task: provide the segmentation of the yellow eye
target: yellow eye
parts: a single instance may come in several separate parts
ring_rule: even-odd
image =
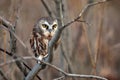
[[[42,24],[42,27],[48,29],[48,26],[46,24]]]
[[[54,24],[52,27],[54,30],[57,26],[57,24]]]

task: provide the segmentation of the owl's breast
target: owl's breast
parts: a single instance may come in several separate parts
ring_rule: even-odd
[[[48,39],[43,39],[43,41],[47,46],[49,41]]]
[[[47,54],[48,44],[49,40],[44,36],[43,36],[38,33],[36,33],[32,35],[30,40],[31,48],[32,48],[35,55],[37,56],[41,55],[45,56]]]

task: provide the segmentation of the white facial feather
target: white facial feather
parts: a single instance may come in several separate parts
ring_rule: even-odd
[[[57,20],[56,20],[51,24],[50,24],[46,21],[42,21],[40,27],[42,30],[44,35],[46,36],[51,35],[52,37],[55,33],[58,27]],[[48,29],[47,29],[42,26],[42,24],[44,24],[48,26]],[[56,25],[56,27],[54,29],[53,26]],[[49,32],[49,30],[50,29],[53,31]]]

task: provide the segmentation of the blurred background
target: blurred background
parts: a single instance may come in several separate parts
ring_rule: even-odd
[[[69,26],[65,29],[64,30],[61,36],[61,42],[59,46],[55,52],[54,50],[54,55],[52,63],[53,64],[58,67],[69,73],[86,74],[93,74],[106,77],[110,80],[120,80],[120,26],[120,1],[118,0],[114,0],[100,4],[95,5],[89,8],[84,14],[80,20],[86,21],[84,22],[75,22]],[[17,15],[19,16],[17,26],[16,24],[15,32],[24,43],[28,46],[30,51],[29,41],[30,35],[32,31],[32,29],[37,20],[41,17],[48,16],[50,16],[47,11],[41,0],[0,0],[0,15],[9,21],[13,24],[15,23],[16,19],[16,15],[15,11],[16,11],[18,7],[20,9],[18,14]],[[64,25],[79,15],[80,12],[86,5],[100,0],[47,0],[43,0],[46,4],[51,12],[52,12],[52,16],[60,20],[59,7],[59,2],[62,4],[63,18],[62,20]],[[20,70],[16,65],[16,63],[12,63],[1,67],[0,66],[0,71],[4,73],[5,76],[7,76],[8,80],[23,80],[24,76],[22,72]],[[2,48],[10,52],[11,52],[10,36],[9,32],[4,29],[0,26],[0,48]],[[61,76],[62,76],[62,74],[54,69],[50,67],[45,68],[47,69],[41,71],[38,75],[44,80],[52,80]],[[17,40],[16,43],[16,49],[15,54],[21,56],[21,57],[28,56],[33,56],[33,53],[29,54],[24,48]],[[11,57],[5,54],[1,54],[4,52],[0,52],[0,63],[3,63],[4,61],[8,61],[12,59]],[[36,62],[32,60],[26,60],[26,61],[31,68],[35,65]],[[67,80],[92,80],[90,79],[66,78],[64,79]],[[0,80],[4,80],[4,79],[0,74]],[[36,77],[34,80],[38,80]]]

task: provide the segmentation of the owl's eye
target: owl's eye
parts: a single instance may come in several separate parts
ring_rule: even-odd
[[[46,24],[42,24],[42,27],[48,29],[48,26]]]
[[[52,27],[54,30],[57,26],[57,24],[54,24]]]

